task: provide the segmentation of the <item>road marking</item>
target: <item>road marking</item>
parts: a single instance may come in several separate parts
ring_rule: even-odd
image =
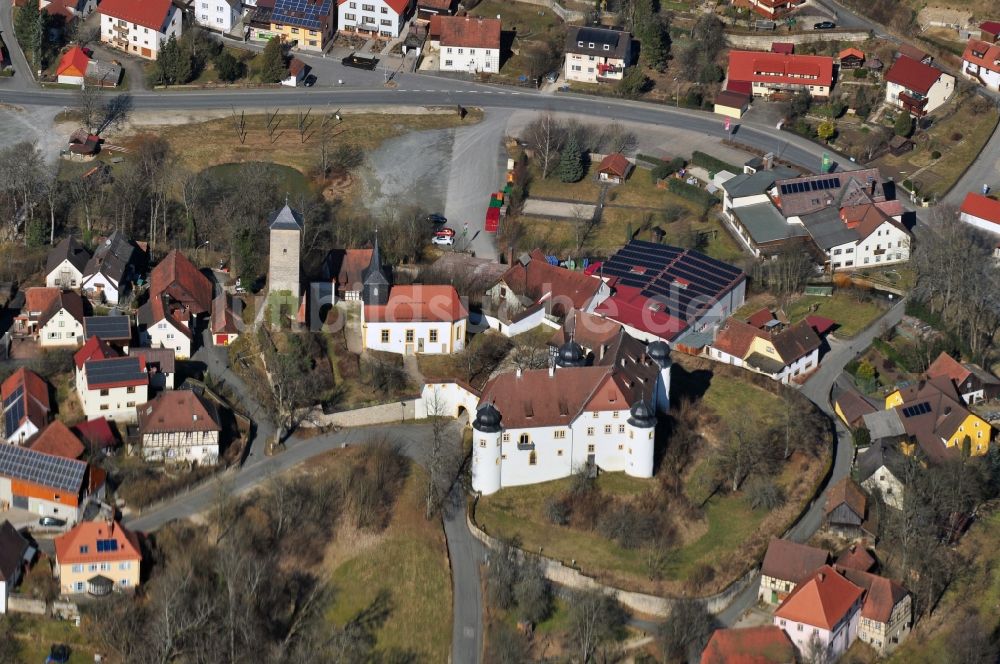
[[[485,94],[493,94],[493,91],[481,91]]]
[[[468,626],[463,628],[463,634],[465,638],[470,639],[475,638],[476,633],[474,628]]]

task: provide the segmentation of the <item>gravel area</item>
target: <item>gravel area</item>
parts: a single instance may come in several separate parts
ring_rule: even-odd
[[[23,141],[35,141],[44,154],[48,163],[55,164],[62,149],[69,137],[69,131],[63,131],[64,125],[54,130],[55,117],[62,110],[54,107],[24,107],[0,106],[0,146],[5,148]]]

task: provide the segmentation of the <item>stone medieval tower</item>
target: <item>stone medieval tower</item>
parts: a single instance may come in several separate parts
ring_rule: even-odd
[[[269,217],[270,240],[268,286],[268,292],[289,291],[294,299],[301,296],[300,276],[301,233],[303,228],[303,219],[301,214],[291,209],[286,202],[284,207]]]

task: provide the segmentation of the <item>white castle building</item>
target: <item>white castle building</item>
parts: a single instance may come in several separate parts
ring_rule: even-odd
[[[637,478],[653,477],[655,436],[658,414],[668,410],[671,366],[669,346],[661,340],[647,345],[621,330],[613,341],[589,354],[572,339],[558,349],[554,365],[548,369],[519,371],[494,377],[484,388],[473,423],[472,489],[490,495],[503,487],[539,483],[567,477],[582,468],[624,472]]]

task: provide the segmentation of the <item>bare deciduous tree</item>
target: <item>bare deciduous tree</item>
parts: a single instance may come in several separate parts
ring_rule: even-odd
[[[560,151],[565,140],[565,131],[562,125],[551,112],[546,112],[526,126],[524,133],[524,137],[538,161],[540,172],[543,179],[548,177],[558,163]]]

